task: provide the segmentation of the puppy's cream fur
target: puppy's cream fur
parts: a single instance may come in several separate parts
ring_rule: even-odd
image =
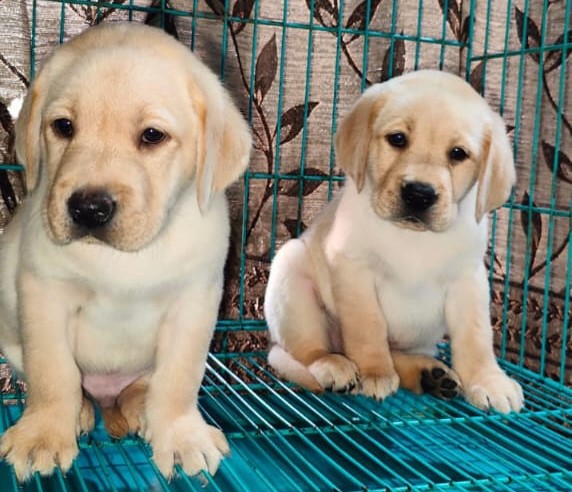
[[[447,333],[451,339],[453,368],[459,376],[467,399],[480,408],[492,407],[502,412],[517,411],[524,405],[521,387],[501,370],[494,357],[489,312],[489,289],[483,259],[487,244],[487,212],[499,207],[508,197],[515,179],[513,157],[503,121],[468,84],[454,75],[433,71],[418,71],[369,88],[341,122],[335,140],[338,163],[349,175],[342,193],[328,205],[302,237],[285,243],[273,261],[264,307],[272,342],[268,360],[281,375],[313,390],[354,388],[356,392],[382,399],[401,386],[420,392],[421,373],[441,364],[432,358],[438,341]],[[402,198],[401,188],[412,181],[429,185],[437,192],[438,200],[420,218],[409,214]],[[407,144],[398,148],[387,140],[398,131],[406,136]],[[450,155],[453,148],[466,150],[467,158],[457,162]]]
[[[229,227],[225,189],[247,166],[251,141],[248,127],[215,75],[187,49],[158,29],[139,25],[105,24],[89,30],[57,49],[37,76],[24,103],[16,128],[16,151],[25,168],[29,194],[0,240],[0,346],[15,370],[28,384],[28,400],[23,416],[2,438],[0,450],[14,467],[20,480],[36,471],[49,474],[56,465],[67,471],[78,451],[75,435],[93,423],[92,409],[82,397],[82,386],[102,403],[107,426],[114,435],[138,429],[150,441],[156,466],[169,478],[177,461],[190,475],[207,468],[213,474],[229,447],[221,431],[206,424],[197,408],[197,396],[222,291],[223,267],[228,247]],[[65,204],[75,190],[105,189],[117,203],[113,221],[98,235],[78,236]],[[143,145],[140,135],[149,127],[166,133],[165,140],[155,145]],[[73,122],[74,135],[67,139],[54,131],[53,122],[64,117]]]

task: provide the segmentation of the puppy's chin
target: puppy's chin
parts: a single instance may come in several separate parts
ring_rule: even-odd
[[[101,231],[91,231],[71,226],[58,228],[52,227],[48,227],[48,236],[53,243],[60,246],[64,246],[75,242],[79,242],[87,244],[95,244],[106,245],[111,247],[115,247],[105,236],[107,235]]]
[[[114,247],[110,242],[104,230],[87,231],[77,228],[73,228],[73,242],[82,242],[88,244],[95,244],[106,245]]]
[[[155,236],[149,237],[139,237],[141,236],[127,238],[116,229],[112,228],[104,228],[92,230],[88,230],[70,225],[69,226],[60,228],[47,227],[48,231],[48,236],[53,243],[60,246],[64,246],[74,243],[80,243],[92,245],[98,245],[102,247],[107,247],[124,252],[135,252],[140,250],[147,246],[153,240]]]
[[[421,231],[419,232],[430,230],[429,226],[421,219],[415,216],[408,216],[404,217],[392,219],[392,222],[396,225],[401,228],[408,229],[416,231]]]
[[[401,215],[385,218],[397,226],[401,228],[419,232],[434,232],[436,233],[443,232],[450,228],[453,222],[453,218],[441,217],[436,218],[432,217],[421,217],[409,214],[405,215]]]
[[[150,237],[127,237],[115,228],[104,228],[88,231],[76,231],[72,240],[74,242],[78,242],[95,245],[105,246],[120,251],[129,253],[138,251],[146,247],[152,240],[156,236]]]

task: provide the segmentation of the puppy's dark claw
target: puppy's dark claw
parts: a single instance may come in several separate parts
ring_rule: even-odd
[[[347,385],[336,390],[334,391],[337,393],[349,393],[356,388],[357,383],[355,382],[349,382]]]
[[[356,382],[350,382],[345,388],[345,392],[348,393],[355,389],[356,388],[357,384]]]

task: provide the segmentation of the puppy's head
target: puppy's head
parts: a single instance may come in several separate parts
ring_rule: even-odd
[[[211,196],[222,191],[244,171],[248,161],[251,140],[248,126],[215,75],[186,48],[158,29],[134,24],[105,24],[91,29],[57,49],[38,75],[25,101],[16,126],[16,148],[18,157],[26,169],[28,191],[41,196],[43,213],[49,234],[56,243],[65,244],[75,240],[104,242],[117,249],[128,251],[138,250],[151,242],[166,224],[182,192],[194,186],[200,211],[207,213]]]
[[[508,197],[515,180],[514,165],[510,143],[501,117],[492,111],[486,102],[461,78],[447,73],[427,70],[411,73],[372,87],[364,93],[341,123],[335,138],[336,151],[339,164],[360,191],[366,187],[370,190],[373,208],[380,217],[404,227],[416,230],[443,231],[452,225],[458,216],[459,206],[472,188],[477,185],[476,199],[469,204],[478,223],[487,212],[500,207]]]

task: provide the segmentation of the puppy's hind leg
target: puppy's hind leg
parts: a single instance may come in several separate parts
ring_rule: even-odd
[[[417,394],[428,393],[443,399],[451,399],[462,393],[462,389],[460,380],[456,373],[442,362],[432,357],[426,355],[408,354],[392,351],[391,355],[393,359],[395,368],[399,376],[400,382],[400,387],[411,391]]]
[[[138,434],[143,435],[145,431],[145,423],[144,414],[145,404],[149,386],[149,376],[143,376],[132,383],[122,391],[118,398],[117,403],[120,410],[127,423],[127,429],[130,434]]]
[[[122,438],[129,434],[143,434],[145,426],[144,423],[144,413],[145,401],[149,385],[149,381],[148,377],[144,376],[135,381],[122,390],[114,405],[108,408],[102,409],[102,416],[106,428],[109,434],[115,438]]]
[[[336,391],[347,390],[357,384],[357,368],[354,363],[342,354],[334,353],[330,333],[331,327],[316,285],[314,268],[305,245],[302,240],[291,240],[282,247],[273,262],[265,298],[265,313],[273,345],[268,356],[269,363],[283,377],[314,391],[330,388]]]
[[[80,409],[79,422],[77,431],[78,435],[80,434],[87,434],[93,430],[95,423],[95,414],[93,404],[86,396],[83,396],[81,410]]]
[[[267,358],[269,364],[283,377],[311,391],[317,392],[321,392],[323,388],[314,376],[309,371],[307,367],[297,360],[287,351],[280,345],[275,344],[270,349]]]

